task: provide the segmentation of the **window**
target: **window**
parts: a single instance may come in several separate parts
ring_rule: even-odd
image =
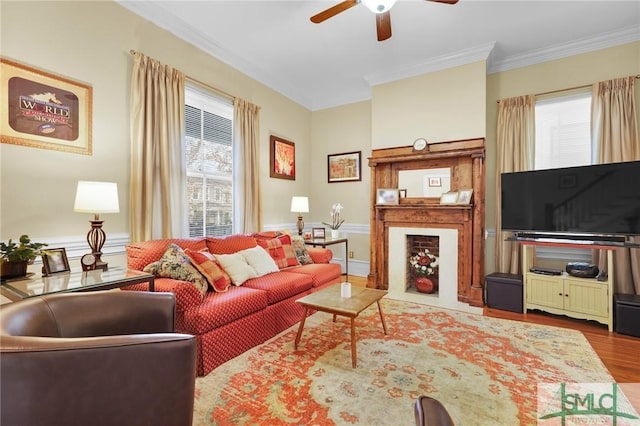
[[[233,106],[231,102],[193,85],[187,85],[185,93],[185,130],[184,151],[187,177],[186,177],[188,208],[188,228],[190,237],[231,235],[233,228],[233,157],[232,134]]]
[[[536,101],[535,110],[535,155],[534,164],[536,170],[543,169],[566,167],[588,165],[592,163],[592,150],[590,133],[591,111],[591,93],[579,93],[566,96],[550,98]]]

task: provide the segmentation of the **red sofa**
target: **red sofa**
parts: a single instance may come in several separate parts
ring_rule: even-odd
[[[155,278],[155,291],[175,293],[176,301],[176,332],[195,335],[197,343],[197,374],[202,377],[218,366],[290,327],[301,319],[303,310],[295,300],[316,290],[341,281],[341,265],[329,263],[333,252],[322,248],[306,248],[314,263],[283,268],[258,278],[251,278],[239,286],[231,285],[227,292],[216,292],[210,288],[203,297],[192,283],[169,278]],[[160,259],[171,244],[175,243],[183,249],[200,250],[206,249],[213,254],[229,254],[257,246],[257,242],[253,235],[234,235],[224,238],[207,238],[156,240],[130,244],[127,248],[127,264],[130,269],[143,270],[145,266]],[[146,290],[146,284],[128,286],[126,290]],[[264,240],[264,233],[259,236]]]

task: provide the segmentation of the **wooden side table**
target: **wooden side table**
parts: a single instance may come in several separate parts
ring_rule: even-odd
[[[318,238],[315,239],[305,240],[305,244],[315,247],[320,246],[324,248],[329,245],[340,244],[345,243],[345,271],[346,279],[348,282],[348,257],[349,253],[348,248],[348,238],[326,238],[324,239]]]

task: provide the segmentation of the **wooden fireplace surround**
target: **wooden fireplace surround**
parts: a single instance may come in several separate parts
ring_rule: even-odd
[[[371,208],[370,271],[368,278],[368,286],[373,288],[388,289],[388,267],[389,227],[439,228],[456,229],[458,233],[458,300],[479,307],[483,307],[484,267],[485,179],[485,140],[481,138],[430,144],[424,151],[414,151],[412,147],[402,147],[372,150],[372,156],[368,158],[371,174]],[[459,191],[465,189],[473,189],[473,196],[471,204],[440,205],[440,198],[415,197],[401,198],[398,205],[376,204],[378,188],[398,188],[400,170],[422,170],[435,168],[449,168],[451,173],[451,191]]]

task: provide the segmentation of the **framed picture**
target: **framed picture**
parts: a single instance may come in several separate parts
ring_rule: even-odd
[[[0,57],[0,116],[1,142],[5,143],[88,155],[92,155],[92,86],[5,59]]]
[[[58,248],[56,249],[48,249],[42,251],[43,271],[43,275],[46,276],[64,272],[69,272],[70,270],[68,259],[64,248]]]
[[[456,204],[458,199],[458,192],[448,192],[442,194],[440,200],[440,204]]]
[[[361,151],[353,152],[337,154],[332,154],[328,155],[328,183],[355,181],[361,181]]]
[[[312,228],[312,238],[315,239],[325,239],[325,228]]]
[[[405,189],[400,189],[399,192],[399,197],[402,198],[406,198],[407,196],[407,190]]]
[[[291,180],[295,180],[295,145],[294,143],[272,135],[270,137],[270,177]]]
[[[428,180],[428,186],[433,187],[441,187],[442,185],[441,178],[439,177],[429,177]]]
[[[376,204],[383,204],[391,205],[399,203],[399,189],[383,188],[379,188],[381,189],[377,189],[377,193]]]
[[[458,204],[470,204],[472,198],[473,190],[474,189],[466,189],[459,191],[459,193],[458,198],[456,202]]]

